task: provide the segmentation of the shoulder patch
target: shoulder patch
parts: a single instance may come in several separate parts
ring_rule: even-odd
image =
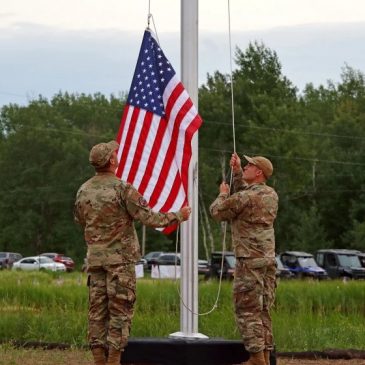
[[[144,207],[146,207],[148,204],[146,200],[142,197],[140,197],[139,200],[139,204]]]

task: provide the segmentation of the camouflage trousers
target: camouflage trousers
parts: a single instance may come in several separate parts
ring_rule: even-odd
[[[233,291],[236,322],[243,340],[244,345],[247,351],[254,353],[264,350],[272,350],[274,347],[272,329],[272,322],[270,314],[270,309],[274,303],[276,284],[276,265],[275,258],[237,258],[235,272],[233,287]]]
[[[88,339],[90,348],[101,347],[107,348],[111,346],[118,350],[122,350],[127,344],[130,332],[132,318],[134,311],[134,305],[136,297],[136,283],[135,268],[134,264],[128,264],[124,265],[112,265],[100,267],[88,267],[89,302],[88,321]]]

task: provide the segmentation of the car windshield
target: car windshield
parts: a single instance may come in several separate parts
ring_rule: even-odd
[[[301,257],[299,258],[298,259],[299,263],[301,267],[316,267],[318,266],[313,257]]]
[[[51,259],[45,256],[41,256],[40,258],[39,256],[39,262],[43,264],[44,263],[51,263],[55,262]]]
[[[226,260],[228,264],[231,268],[234,268],[235,266],[236,260],[235,256],[226,256]]]
[[[345,255],[342,254],[338,255],[340,266],[347,267],[361,268],[362,267],[359,259],[358,256],[352,255]]]
[[[2,258],[6,257],[6,253],[0,253],[0,258]]]
[[[149,259],[156,258],[162,254],[162,252],[149,252],[151,253],[147,253],[144,257],[145,259]]]

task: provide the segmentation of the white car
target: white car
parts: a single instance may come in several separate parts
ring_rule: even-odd
[[[13,264],[12,270],[23,270],[27,271],[34,270],[39,270],[62,271],[66,271],[66,266],[62,263],[55,262],[51,259],[45,256],[34,256],[32,257],[27,257],[20,260],[14,263]]]

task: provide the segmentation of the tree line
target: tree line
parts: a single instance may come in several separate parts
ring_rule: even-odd
[[[238,155],[264,155],[274,163],[274,174],[268,183],[276,189],[280,198],[278,218],[275,227],[278,252],[289,249],[312,252],[321,248],[351,248],[365,250],[365,172],[364,146],[365,140],[365,89],[364,74],[346,65],[342,69],[340,83],[329,82],[317,87],[310,83],[300,92],[282,72],[281,64],[276,53],[261,43],[253,42],[244,50],[237,48],[235,58],[236,68],[233,73],[235,144]],[[80,185],[94,173],[88,162],[89,149],[95,144],[116,137],[127,94],[114,96],[59,93],[48,100],[41,96],[24,106],[13,104],[2,107],[0,117],[0,227],[0,250],[18,252],[27,255],[50,251],[63,252],[81,261],[85,254],[85,248],[80,228],[73,223],[72,209],[76,192]],[[209,204],[217,197],[220,180],[230,178],[229,159],[234,147],[233,137],[230,76],[217,72],[209,76],[199,90],[199,111],[204,121],[199,133],[199,253],[203,259],[212,251],[222,249],[223,227],[209,218]],[[146,251],[158,250],[175,251],[175,235],[165,236],[148,228],[146,238]],[[228,226],[227,249],[231,248]]]

